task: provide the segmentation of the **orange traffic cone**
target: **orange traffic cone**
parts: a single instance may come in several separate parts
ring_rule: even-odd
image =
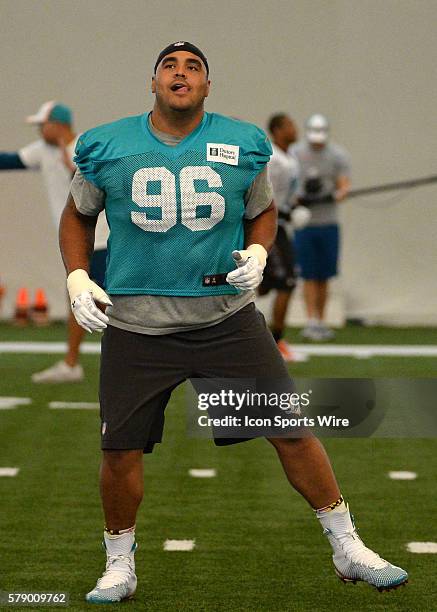
[[[1,314],[3,299],[6,292],[6,288],[5,287],[2,283],[0,277],[0,314]]]
[[[48,312],[49,312],[47,299],[44,290],[40,288],[38,288],[35,293],[35,298],[31,314],[32,322],[37,326],[45,326],[49,324],[49,319]]]
[[[14,319],[14,324],[18,326],[24,326],[28,324],[29,314],[29,299],[28,290],[25,288],[19,288],[16,299]]]

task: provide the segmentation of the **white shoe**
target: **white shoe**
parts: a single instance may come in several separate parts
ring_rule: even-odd
[[[135,564],[134,555],[138,545],[134,542],[130,553],[126,555],[107,555],[106,569],[102,576],[97,582],[96,587],[86,595],[86,601],[93,603],[115,603],[123,600],[132,598],[135,593],[137,585],[137,578],[135,574]]]
[[[329,328],[322,324],[323,325],[309,325],[304,328],[301,332],[302,337],[313,341],[320,342],[327,341],[333,339],[335,335],[333,331]]]
[[[31,377],[32,382],[37,383],[54,383],[75,382],[79,382],[83,380],[84,374],[82,366],[78,364],[74,366],[69,366],[63,359],[47,369],[37,373],[34,373]]]
[[[346,513],[338,513],[336,518],[332,513],[332,529],[325,528],[323,533],[328,537],[334,552],[333,559],[336,575],[344,582],[351,582],[364,581],[381,591],[393,589],[404,584],[408,581],[408,575],[406,571],[399,567],[393,565],[365,546],[357,532],[348,508]]]
[[[319,326],[311,325],[307,325],[301,332],[301,336],[309,340],[316,341],[321,341],[323,340],[323,336],[321,330]]]
[[[319,332],[321,339],[321,340],[325,341],[333,339],[335,335],[334,331],[328,327],[323,323],[320,323],[318,327]]]

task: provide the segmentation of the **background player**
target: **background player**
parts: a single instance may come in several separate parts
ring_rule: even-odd
[[[341,147],[329,141],[329,123],[323,115],[317,114],[310,117],[306,122],[305,139],[291,146],[290,152],[299,164],[299,172],[297,194],[298,203],[310,207],[311,217],[307,226],[295,232],[295,248],[301,275],[304,281],[303,290],[308,322],[302,333],[308,339],[319,341],[332,339],[333,333],[326,325],[324,321],[328,292],[328,281],[337,274],[339,247],[339,232],[337,203],[345,199],[350,189],[350,167],[349,156]]]
[[[52,216],[56,228],[58,228],[60,219],[69,191],[72,176],[76,167],[72,160],[78,137],[73,130],[71,109],[65,105],[51,100],[43,104],[36,114],[28,117],[26,122],[38,126],[41,135],[40,139],[22,148],[17,152],[0,152],[0,170],[21,170],[28,169],[41,171],[45,184]],[[68,349],[64,359],[47,369],[32,375],[32,381],[36,383],[50,383],[79,382],[84,378],[83,367],[78,363],[80,344],[84,336],[84,330],[80,327],[69,309],[68,330]],[[103,287],[104,282],[108,229],[104,213],[99,217],[96,227],[94,247],[95,251],[91,263],[91,276]]]
[[[272,116],[269,121],[268,128],[272,138],[272,148],[273,152],[268,166],[270,179],[272,183],[274,198],[278,211],[278,228],[275,241],[270,251],[262,282],[259,288],[259,295],[264,295],[273,289],[276,293],[273,304],[271,331],[281,353],[285,361],[302,361],[306,359],[303,355],[292,350],[291,346],[283,339],[286,315],[292,293],[296,285],[294,253],[292,240],[288,230],[290,223],[290,216],[292,205],[292,197],[297,185],[298,164],[288,153],[289,146],[296,141],[297,131],[294,123],[287,114],[281,113]]]
[[[253,307],[253,290],[259,286],[266,261],[266,249],[271,247],[276,231],[276,215],[264,170],[272,150],[262,131],[252,125],[203,111],[210,87],[208,62],[199,48],[181,41],[168,46],[158,56],[151,88],[156,98],[152,113],[124,119],[87,132],[78,141],[76,161],[78,168],[62,218],[60,233],[61,248],[68,275],[67,283],[76,319],[89,330],[106,330],[102,341],[101,384],[102,447],[101,492],[106,524],[104,539],[107,556],[106,572],[86,598],[93,602],[114,602],[132,596],[136,588],[135,561],[135,520],[143,494],[143,452],[150,452],[161,439],[165,407],[174,388],[187,378],[283,377],[287,370],[261,315]],[[366,548],[358,537],[322,446],[314,437],[272,439],[290,483],[310,502],[321,522],[335,552],[334,563],[344,579],[361,579],[376,585],[394,586],[405,581],[408,575]],[[96,215],[105,207],[111,225],[111,249],[107,272],[108,295],[91,281],[87,273]],[[233,249],[238,249],[241,266],[233,270]],[[96,307],[94,299],[110,306],[107,316]],[[200,324],[192,315],[192,307],[204,318]]]

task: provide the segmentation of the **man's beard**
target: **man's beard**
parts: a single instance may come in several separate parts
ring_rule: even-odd
[[[197,114],[195,113],[203,107],[203,100],[195,104],[191,104],[190,106],[180,107],[182,106],[175,106],[169,105],[169,108],[173,111],[178,113]]]
[[[158,94],[156,97],[159,105],[163,108],[167,107],[172,112],[180,114],[195,115],[198,111],[203,109],[204,101],[205,97],[200,100],[187,106],[172,105],[171,103],[165,103],[161,97]]]

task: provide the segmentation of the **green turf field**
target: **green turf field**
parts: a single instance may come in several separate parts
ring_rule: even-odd
[[[263,439],[219,450],[208,440],[186,439],[183,388],[177,389],[168,408],[164,443],[145,462],[145,498],[138,520],[137,536],[139,547],[136,557],[139,586],[135,600],[110,607],[115,610],[186,611],[318,611],[338,610],[351,612],[393,610],[425,612],[437,610],[435,555],[409,553],[405,548],[407,541],[437,541],[433,512],[436,498],[436,439],[365,439],[324,441],[366,544],[410,572],[410,584],[396,591],[381,594],[367,585],[344,585],[335,577],[330,560],[330,548],[307,504],[288,486],[272,448]],[[100,549],[102,518],[98,494],[99,428],[97,411],[48,409],[50,400],[97,402],[98,356],[83,356],[87,380],[77,385],[31,385],[30,374],[51,364],[58,356],[41,354],[0,354],[0,396],[30,397],[33,404],[0,411],[0,465],[21,468],[16,478],[0,478],[0,591],[69,591],[71,611],[94,610],[95,606],[84,603],[84,594],[93,587],[104,566],[104,554]],[[427,377],[435,375],[437,359],[396,357],[360,360],[348,358],[313,358],[289,369],[298,376],[367,377]],[[338,335],[337,342],[372,344],[437,344],[436,331],[350,328]],[[64,326],[41,329],[17,330],[1,324],[0,341],[64,340]],[[196,539],[196,547],[193,552],[165,553],[161,547],[166,539]],[[389,481],[388,470],[410,470],[418,473],[417,481]],[[216,468],[217,478],[196,480],[188,475],[189,468]]]

